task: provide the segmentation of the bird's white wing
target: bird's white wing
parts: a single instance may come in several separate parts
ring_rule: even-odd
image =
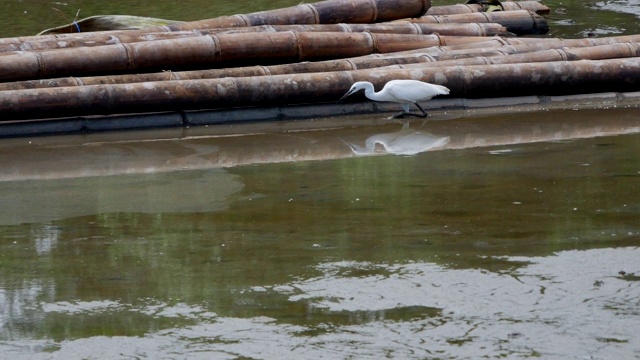
[[[385,90],[387,90],[389,96],[394,99],[388,101],[403,102],[417,102],[430,99],[435,96],[441,94],[447,94],[441,89],[443,87],[415,80],[392,80],[385,85]]]

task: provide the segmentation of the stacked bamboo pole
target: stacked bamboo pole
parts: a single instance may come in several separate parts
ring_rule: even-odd
[[[446,83],[453,94],[464,94],[468,96],[508,96],[540,93],[557,94],[570,92],[577,88],[586,92],[625,91],[637,90],[640,85],[640,57],[619,59],[563,61],[509,64],[438,67],[426,67],[407,69],[339,71],[335,72],[195,80],[145,82],[139,83],[0,91],[0,119],[22,119],[120,113],[132,113],[212,108],[259,106],[335,101],[356,81],[372,81],[377,88],[394,79],[414,79],[434,83]]]
[[[484,41],[482,37],[444,37],[436,35],[378,34],[368,32],[356,33],[324,33],[306,32],[300,33],[290,31],[271,33],[246,33],[213,35],[146,42],[74,48],[73,51],[53,50],[9,52],[0,57],[0,81],[12,81],[78,74],[92,74],[98,71],[112,73],[134,71],[148,71],[168,69],[195,68],[230,65],[303,61],[350,57],[374,53],[385,53],[450,44],[476,42]]]
[[[541,16],[533,12],[526,10],[515,10],[513,11],[506,11],[486,13],[482,12],[477,12],[465,14],[443,15],[425,15],[416,19],[398,20],[404,22],[423,23],[497,23],[506,27],[508,31],[518,35],[532,35],[546,34],[549,29],[546,20]]]
[[[73,77],[0,83],[0,91],[38,88],[107,84],[121,84],[152,81],[187,80],[230,77],[264,76],[303,73],[360,70],[378,68],[395,65],[425,66],[422,63],[430,63],[429,66],[452,66],[461,64],[448,62],[461,59],[479,64],[507,62],[534,62],[539,61],[540,52],[555,56],[553,60],[562,60],[589,59],[593,60],[636,56],[634,50],[640,40],[640,35],[604,38],[576,39],[539,39],[534,42],[527,39],[501,38],[495,37],[482,42],[421,49],[416,51],[371,55],[344,59],[263,66],[264,65],[242,67],[173,72],[82,77]]]
[[[476,11],[454,15],[438,9],[428,12],[430,0],[404,0],[401,7],[393,0],[332,0],[284,9],[142,30],[42,36],[0,40],[0,108],[1,121],[94,115],[267,106],[336,101],[356,81],[371,81],[378,89],[391,79],[415,79],[444,85],[450,88],[452,96],[467,97],[536,94],[561,94],[595,91],[634,91],[640,89],[640,36],[585,39],[521,38],[488,36],[505,29],[516,34],[539,34],[548,30],[545,19],[537,14],[546,11],[527,1],[504,7],[509,11],[486,13]],[[463,31],[480,31],[471,36]]]
[[[58,49],[68,49],[80,47],[91,47],[143,42],[148,41],[180,39],[210,35],[215,36],[243,33],[304,32],[327,32],[358,33],[367,32],[371,33],[392,34],[430,35],[435,34],[449,36],[508,36],[512,34],[503,26],[496,23],[448,23],[444,24],[432,23],[382,23],[380,24],[331,24],[309,25],[267,25],[239,28],[230,28],[139,34],[110,34],[92,33],[63,40],[50,37],[38,37],[31,40],[18,40],[21,38],[14,38],[4,42],[0,38],[0,52],[21,51],[38,51]]]

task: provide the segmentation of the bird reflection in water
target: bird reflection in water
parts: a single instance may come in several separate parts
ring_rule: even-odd
[[[373,135],[367,138],[364,147],[341,140],[348,145],[354,154],[360,156],[376,154],[415,155],[419,153],[443,147],[450,141],[449,137],[436,136],[429,133],[419,131],[409,128],[409,124],[405,123],[400,131]]]

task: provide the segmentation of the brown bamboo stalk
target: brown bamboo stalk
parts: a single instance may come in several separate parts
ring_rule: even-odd
[[[546,15],[550,14],[551,9],[547,6],[538,1],[503,1],[501,2],[506,12],[507,11],[526,10],[534,12],[539,15]]]
[[[102,43],[112,38],[140,36],[149,33],[184,31],[188,30],[266,25],[309,24],[365,23],[381,22],[405,18],[419,17],[427,12],[431,5],[431,0],[329,0],[308,4],[301,4],[296,6],[252,13],[235,15],[165,26],[152,27],[138,30],[123,30],[81,33],[29,36],[0,39],[0,47],[9,50],[37,50],[39,47],[29,48],[21,48],[21,44],[62,41],[71,43],[96,41]],[[8,49],[12,45],[15,49]]]
[[[228,68],[187,71],[165,71],[157,73],[139,74],[129,74],[81,77],[71,77],[20,81],[14,82],[0,83],[0,90],[13,90],[52,87],[75,86],[107,84],[119,84],[150,81],[159,81],[203,79],[230,77],[262,76],[301,73],[324,72],[365,69],[391,65],[425,61],[432,61],[426,58],[446,54],[453,51],[457,53],[473,52],[478,57],[478,49],[497,48],[512,44],[523,44],[519,39],[506,39],[495,37],[482,42],[422,48],[417,52],[409,53],[405,51],[389,53],[384,56],[378,54],[344,59],[263,66],[263,65]]]
[[[152,81],[159,81],[203,79],[230,77],[264,76],[286,74],[366,69],[390,65],[426,61],[432,61],[424,58],[442,55],[451,52],[472,52],[478,56],[478,49],[499,48],[504,46],[522,44],[520,39],[494,37],[481,42],[421,48],[416,52],[403,51],[384,54],[375,54],[344,59],[263,66],[262,65],[227,68],[185,71],[165,71],[156,73],[140,74],[125,74],[115,75],[42,79],[0,83],[0,90],[14,90],[53,87],[95,85],[104,84],[119,84]]]
[[[149,33],[140,33],[136,31],[111,34],[104,32],[96,32],[77,34],[79,36],[66,36],[52,35],[29,37],[17,37],[0,39],[0,52],[19,51],[35,51],[55,49],[68,49],[78,47],[90,47],[116,44],[171,39],[198,36],[204,35],[198,31],[189,31],[163,32]]]
[[[572,48],[561,48],[524,52],[520,52],[506,55],[499,52],[490,56],[470,56],[464,53],[464,57],[459,57],[454,54],[447,54],[439,58],[431,57],[431,61],[427,64],[423,63],[414,63],[393,65],[393,67],[410,69],[424,66],[435,67],[469,66],[472,65],[491,65],[556,61],[597,60],[621,58],[640,57],[640,43],[619,43],[612,44]],[[521,49],[532,49],[536,48],[525,44]],[[485,54],[491,54],[491,51]]]
[[[425,15],[445,15],[462,14],[480,12],[484,12],[482,5],[478,4],[454,4],[456,5],[436,6],[431,6]],[[503,1],[502,4],[505,11],[526,10],[532,11],[539,15],[548,15],[550,12],[550,8],[537,1]]]
[[[9,81],[102,73],[120,73],[136,71],[170,70],[182,68],[197,68],[210,67],[214,64],[218,65],[231,64],[235,66],[268,62],[288,62],[350,57],[373,53],[382,53],[442,45],[449,43],[465,43],[482,41],[483,37],[442,37],[438,35],[410,35],[359,33],[312,33],[278,32],[276,33],[236,34],[225,34],[137,43],[108,45],[88,48],[84,47],[65,50],[28,51],[5,53],[0,57],[0,81]]]
[[[487,50],[504,55],[522,52],[527,52],[557,48],[564,47],[584,47],[629,42],[631,43],[640,42],[640,35],[626,35],[620,36],[597,38],[568,39],[554,38],[528,38],[524,37],[514,38],[510,38],[494,37],[483,42],[454,45],[443,47],[434,47],[427,49],[418,49],[386,54],[373,54],[362,56],[362,58],[376,59],[389,57],[408,56],[425,53],[440,57],[442,52],[446,59],[466,57],[483,56],[488,56]]]
[[[503,25],[492,23],[452,23],[448,24],[408,23],[380,23],[376,24],[330,24],[308,25],[267,25],[237,28],[229,28],[205,30],[198,30],[140,34],[136,33],[127,33],[115,35],[110,35],[102,33],[86,33],[92,36],[70,38],[66,40],[49,37],[34,41],[19,41],[14,37],[15,41],[0,43],[0,52],[17,51],[25,51],[59,49],[68,49],[78,47],[90,47],[117,44],[201,36],[236,33],[275,32],[293,31],[300,32],[343,32],[348,33],[363,32],[397,34],[414,34],[419,35],[436,34],[451,36],[509,36],[510,34]]]
[[[200,32],[212,34],[233,33],[294,31],[301,32],[346,32],[350,33],[361,32],[400,34],[409,34],[424,35],[437,33],[441,35],[454,36],[507,36],[510,34],[503,25],[495,23],[459,23],[439,24],[417,23],[408,23],[386,22],[387,23],[364,24],[329,24],[307,25],[268,25],[239,28],[231,28],[204,30]]]
[[[482,42],[456,45],[443,46],[384,54],[377,54],[344,59],[263,66],[255,66],[175,72],[167,71],[158,73],[113,75],[86,77],[73,77],[0,83],[0,91],[53,87],[133,83],[137,82],[206,79],[229,77],[263,76],[302,73],[360,70],[395,65],[422,63],[441,62],[448,60],[532,53],[538,51],[566,48],[573,50],[582,47],[589,49],[597,49],[602,46],[621,44],[625,47],[636,47],[640,41],[640,35],[600,38],[568,39],[539,39],[531,42],[524,38],[503,38],[495,37]],[[588,54],[580,57],[586,59],[596,59],[607,58],[598,55],[592,56]],[[441,66],[438,64],[431,64],[428,66]],[[617,56],[609,55],[611,59]],[[523,62],[530,62],[523,58]]]
[[[493,96],[515,96],[529,94],[544,95],[567,94],[613,91],[636,91],[640,86],[640,57],[623,59],[563,61],[537,63],[441,67],[423,67],[418,69],[368,70],[340,72],[282,75],[263,77],[230,78],[110,85],[101,85],[8,91],[0,91],[0,119],[7,120],[86,115],[188,110],[192,109],[270,106],[313,102],[334,101],[341,97],[355,81],[371,81],[379,89],[387,82],[394,79],[414,79],[444,85],[451,89],[451,95],[456,97]]]
[[[414,19],[396,20],[400,22],[435,23],[465,23],[469,22],[480,23],[498,23],[506,27],[508,31],[518,35],[533,35],[546,34],[549,30],[547,21],[542,17],[528,10],[519,10],[515,11],[510,11],[486,13],[482,12],[465,14],[449,15],[427,15]]]
[[[259,65],[229,68],[183,71],[165,71],[156,73],[140,74],[129,74],[42,79],[0,83],[0,91],[9,90],[29,89],[53,87],[95,85],[104,84],[121,84],[150,81],[159,81],[205,79],[228,77],[263,76],[273,75],[365,69],[392,65],[434,61],[432,59],[451,53],[455,54],[451,58],[462,56],[466,53],[481,56],[491,54],[506,46],[530,46],[536,50],[541,48],[540,44],[523,45],[521,39],[493,37],[480,42],[422,48],[414,52],[408,51],[395,52],[384,54],[376,54],[344,59],[263,66]],[[490,53],[486,53],[487,49],[495,49]]]
[[[301,4],[296,6],[280,9],[265,11],[242,15],[235,15],[178,24],[173,24],[166,26],[172,31],[212,28],[265,25],[306,24],[360,23],[371,23],[388,21],[397,19],[418,17],[426,13],[431,6],[431,0],[332,0],[308,4]]]

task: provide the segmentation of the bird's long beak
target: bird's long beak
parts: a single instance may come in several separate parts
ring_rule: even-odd
[[[345,94],[337,101],[338,103],[347,97],[352,94],[356,91],[355,89],[351,89]]]

